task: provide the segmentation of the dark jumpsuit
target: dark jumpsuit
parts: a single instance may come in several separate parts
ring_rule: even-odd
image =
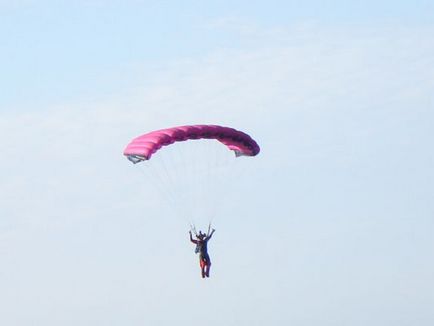
[[[198,239],[196,240],[192,238],[191,233],[190,236],[190,241],[196,244],[196,253],[199,253],[199,258],[200,266],[202,270],[202,277],[206,277],[205,276],[209,277],[209,270],[211,265],[211,261],[207,251],[207,244],[210,239],[211,239],[213,232],[208,236],[207,236],[202,239]]]
[[[197,250],[199,254],[200,264],[202,268],[206,266],[207,265],[211,265],[210,257],[209,256],[207,250],[207,245],[209,238],[210,237],[207,237],[202,240],[193,240],[194,244],[195,242],[197,246],[196,250]]]

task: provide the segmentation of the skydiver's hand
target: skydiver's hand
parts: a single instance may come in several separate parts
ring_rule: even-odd
[[[215,232],[215,229],[213,227],[212,232]]]
[[[189,234],[192,235],[192,233],[193,232],[189,231]]]

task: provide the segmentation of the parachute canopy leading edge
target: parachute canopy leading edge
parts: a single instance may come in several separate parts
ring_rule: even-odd
[[[232,128],[215,125],[189,125],[187,126],[181,126],[154,131],[140,136],[134,139],[128,144],[123,153],[129,160],[135,164],[145,160],[149,160],[154,153],[158,151],[161,147],[169,145],[175,142],[199,139],[215,139],[228,147],[228,149],[233,150],[236,156],[254,156],[258,154],[260,149],[257,143],[247,134]]]

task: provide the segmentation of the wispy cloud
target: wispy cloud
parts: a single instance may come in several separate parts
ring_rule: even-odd
[[[52,188],[54,193],[76,190],[61,184],[75,184],[77,170],[84,171],[88,181],[92,173],[88,165],[96,166],[114,155],[119,155],[125,142],[131,137],[147,130],[180,124],[195,123],[217,123],[235,126],[253,132],[264,144],[264,151],[279,155],[276,163],[294,165],[294,155],[302,161],[307,158],[333,153],[335,159],[356,153],[349,142],[354,140],[367,151],[369,141],[374,148],[393,135],[400,145],[406,136],[402,132],[412,126],[405,126],[404,120],[413,121],[415,137],[429,137],[427,129],[416,130],[418,124],[423,124],[432,119],[433,57],[432,36],[427,29],[386,29],[364,34],[360,30],[336,31],[314,29],[303,41],[294,41],[299,34],[288,30],[285,42],[271,42],[272,46],[263,47],[258,44],[253,49],[223,49],[200,58],[175,62],[152,76],[146,86],[136,85],[127,91],[102,99],[49,108],[46,110],[4,114],[1,123],[1,137],[6,140],[3,149],[2,171],[15,171],[4,175],[2,196],[11,202],[3,207],[11,212],[18,207],[30,207],[19,203],[29,199],[41,203],[49,200],[41,193],[35,197],[36,185]],[[287,156],[280,151],[289,144],[298,150]]]
[[[420,245],[427,249],[433,240],[424,232],[432,226],[432,183],[434,179],[432,146],[434,45],[431,28],[383,28],[375,31],[359,28],[340,30],[310,26],[292,29],[266,30],[228,19],[210,24],[236,31],[250,47],[221,48],[203,56],[175,61],[125,90],[84,100],[80,99],[43,110],[4,113],[0,122],[2,146],[0,197],[2,201],[1,238],[17,248],[12,250],[3,242],[0,253],[9,264],[2,270],[1,287],[8,297],[0,296],[0,304],[8,310],[2,318],[11,324],[18,315],[17,306],[49,325],[49,321],[65,324],[67,316],[79,311],[91,325],[93,320],[109,322],[111,310],[119,308],[126,317],[127,303],[133,303],[133,323],[138,320],[157,321],[163,312],[153,299],[170,300],[176,312],[192,310],[188,300],[173,301],[167,293],[201,290],[184,269],[179,271],[187,280],[185,285],[177,283],[177,276],[165,270],[165,280],[159,279],[160,267],[165,265],[163,250],[171,251],[171,244],[163,243],[154,230],[165,230],[168,236],[180,240],[179,230],[168,228],[160,210],[166,202],[143,200],[143,194],[151,193],[147,186],[138,191],[134,172],[122,155],[123,146],[134,136],[149,130],[185,123],[217,123],[236,127],[253,134],[264,149],[255,162],[256,173],[245,185],[252,191],[242,207],[235,207],[234,216],[249,216],[249,223],[233,218],[225,231],[236,236],[236,230],[249,230],[248,244],[256,251],[245,249],[243,262],[239,262],[239,254],[228,244],[216,242],[216,248],[226,252],[220,256],[220,272],[228,277],[209,284],[214,293],[211,303],[228,313],[220,299],[228,297],[222,291],[237,288],[237,300],[246,314],[242,319],[252,324],[270,314],[276,323],[295,319],[308,324],[299,314],[289,315],[286,302],[304,311],[315,304],[338,316],[334,302],[342,303],[346,297],[371,312],[374,304],[394,312],[378,315],[380,322],[408,307],[406,300],[390,301],[389,292],[377,293],[375,289],[397,268],[403,272],[383,287],[396,294],[397,281],[404,290],[414,289],[410,280],[420,274],[413,266],[400,266],[400,252],[415,248],[413,260],[432,272],[432,253],[417,254]],[[258,260],[274,258],[275,247],[287,252],[302,267],[299,272],[286,260],[276,272]],[[426,283],[410,293],[415,302],[432,299],[428,275],[423,274]],[[229,262],[237,262],[260,273],[253,277],[249,272],[237,279]],[[13,292],[38,261],[42,262],[19,292]],[[269,298],[257,312],[250,309],[261,296]],[[179,249],[172,258],[179,262],[191,255]],[[222,314],[209,321],[210,325],[224,324],[226,320]],[[425,313],[426,320],[433,320],[422,307],[413,306],[411,313]],[[263,280],[252,297],[246,297],[259,277]],[[145,317],[137,301],[153,306]],[[419,238],[414,243],[405,233],[409,226]],[[352,306],[347,309],[348,321],[358,315]],[[357,250],[364,266],[348,252]],[[53,267],[57,276],[52,280],[46,275]],[[66,314],[50,318],[52,311],[62,311]],[[269,241],[262,246],[254,242],[264,237]],[[144,212],[162,219],[146,220]],[[64,280],[73,277],[77,290]],[[320,314],[312,317],[313,323],[321,323]],[[300,280],[300,285],[288,280],[287,275]],[[144,248],[138,262],[136,247]],[[36,304],[36,299],[41,291],[47,294]],[[375,246],[378,260],[370,261]],[[306,274],[316,287],[303,280]],[[266,234],[270,229],[275,231],[275,238]],[[381,325],[368,317],[366,323]],[[366,288],[356,285],[359,278]],[[64,293],[71,297],[57,300]],[[365,272],[373,276],[368,283]],[[185,322],[192,316],[181,315]]]

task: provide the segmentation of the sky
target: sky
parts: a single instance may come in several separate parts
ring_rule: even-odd
[[[0,7],[0,134],[2,152],[0,163],[0,324],[4,325],[187,325],[200,322],[215,325],[428,325],[434,324],[434,157],[432,149],[434,114],[434,6],[431,1],[167,1],[2,1]],[[227,178],[226,198],[212,224],[217,229],[208,247],[213,264],[210,278],[202,281],[194,248],[188,239],[189,226],[150,181],[122,156],[123,149],[133,137],[158,128],[195,123],[223,124],[247,132],[262,146],[259,156],[246,161],[245,173]]]

